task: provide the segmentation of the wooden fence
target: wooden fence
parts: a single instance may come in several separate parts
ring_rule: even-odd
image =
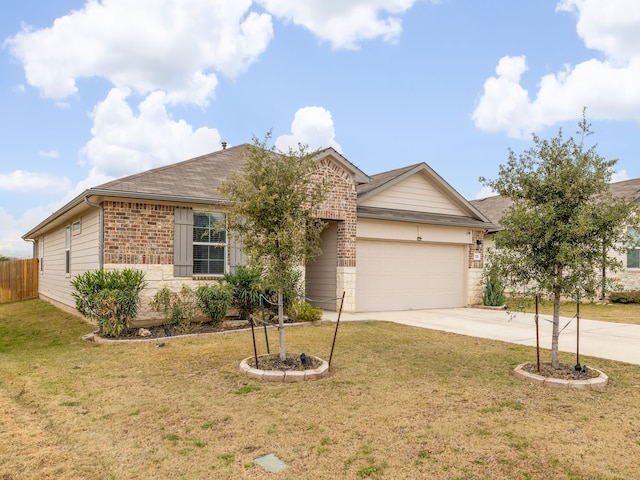
[[[36,298],[38,297],[38,259],[25,259],[23,260],[13,260],[0,262],[0,303]]]

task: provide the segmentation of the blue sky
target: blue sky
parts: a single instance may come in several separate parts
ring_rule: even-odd
[[[531,132],[549,138],[560,129],[573,136],[585,105],[601,156],[618,159],[616,180],[640,177],[640,4],[635,0],[494,0],[488,3],[471,0],[135,0],[55,0],[3,0],[0,26],[0,254],[23,257],[32,251],[20,236],[84,190],[116,178],[220,149],[222,140],[235,146],[272,131],[277,146],[284,148],[299,141],[313,148],[332,146],[369,175],[424,161],[469,200],[489,194],[477,180],[481,175],[494,179],[510,148],[518,153],[531,146]]]

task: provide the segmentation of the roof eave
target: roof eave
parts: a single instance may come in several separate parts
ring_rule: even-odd
[[[330,155],[336,159],[345,169],[349,170],[353,173],[355,180],[357,184],[365,184],[371,182],[371,178],[351,162],[338,152],[332,147],[328,147],[319,151],[317,155],[316,160],[323,158]]]
[[[486,231],[490,231],[497,228],[497,226],[493,224],[471,219],[467,220],[461,220],[445,217],[435,219],[433,218],[429,219],[419,218],[420,216],[399,218],[393,214],[385,213],[358,212],[356,217],[362,218],[409,223],[414,223],[434,225],[459,227],[468,228],[479,228]]]
[[[25,241],[33,238],[46,226],[67,214],[77,207],[85,203],[85,199],[92,200],[110,198],[119,198],[183,204],[214,205],[228,205],[229,201],[218,198],[205,198],[177,195],[152,194],[126,191],[121,191],[95,188],[86,190],[42,221],[35,227],[30,230],[21,237]]]

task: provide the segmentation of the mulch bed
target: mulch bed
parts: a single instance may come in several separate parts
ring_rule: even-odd
[[[227,322],[223,322],[218,324],[206,323],[193,323],[186,328],[180,328],[172,326],[168,327],[162,326],[154,326],[138,328],[131,328],[117,337],[121,340],[148,338],[149,339],[157,339],[181,335],[212,333],[247,328],[250,326],[248,322],[237,322],[231,323]]]
[[[292,371],[293,370],[302,371],[319,367],[322,363],[320,359],[303,353],[300,355],[287,354],[285,360],[280,360],[279,355],[277,354],[259,356],[258,359],[259,364],[258,369],[265,370]],[[256,368],[255,359],[253,358],[247,362],[251,367]]]
[[[233,317],[228,317],[225,320],[217,324],[210,322],[192,323],[187,327],[166,326],[162,325],[156,326],[130,328],[121,334],[117,339],[120,340],[161,339],[181,335],[188,335],[214,333],[250,328],[250,322]],[[293,323],[293,319],[285,318],[285,324],[289,323]],[[111,339],[115,337],[110,337],[102,336],[102,338]],[[277,318],[274,323],[277,325]]]
[[[548,378],[555,378],[563,380],[586,380],[598,377],[599,373],[593,370],[582,368],[577,371],[575,365],[559,364],[559,368],[555,368],[549,363],[541,363],[539,372],[536,364],[528,363],[521,368],[530,373],[541,375]]]

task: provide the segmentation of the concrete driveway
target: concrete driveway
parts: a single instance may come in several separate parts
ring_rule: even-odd
[[[534,314],[510,313],[505,311],[476,308],[454,308],[452,309],[438,309],[388,312],[375,312],[352,314],[342,313],[341,321],[379,320],[482,338],[498,340],[521,345],[536,346]],[[580,318],[580,355],[610,359],[640,365],[640,325],[635,325],[588,320]],[[561,316],[559,347],[561,351],[575,353],[577,320]],[[551,349],[551,315],[540,315],[539,320],[540,348]],[[323,319],[337,320],[337,312],[325,312]]]

